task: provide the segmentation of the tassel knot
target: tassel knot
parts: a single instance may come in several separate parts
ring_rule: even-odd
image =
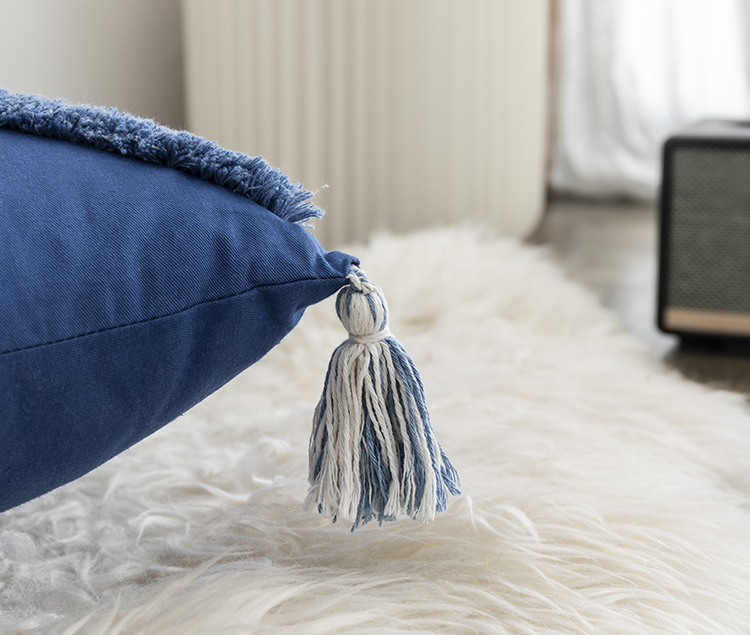
[[[446,507],[448,493],[459,494],[458,475],[434,436],[425,402],[422,382],[414,363],[388,329],[388,305],[380,289],[369,281],[363,271],[355,266],[348,277],[350,283],[340,291],[336,300],[337,314],[350,335],[334,352],[328,369],[324,390],[315,412],[310,447],[310,489],[306,503],[307,508],[354,522],[352,529],[372,520],[393,520],[401,513],[426,522]]]
[[[352,271],[347,278],[350,282],[349,286],[343,288],[337,296],[336,303],[337,315],[349,334],[350,341],[363,344],[377,342],[391,335],[388,326],[388,307],[387,302],[379,287],[369,282],[363,271],[356,266],[352,266]]]

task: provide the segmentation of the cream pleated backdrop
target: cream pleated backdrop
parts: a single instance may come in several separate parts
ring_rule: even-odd
[[[315,198],[329,213],[318,225],[317,236],[329,247],[347,240],[360,239],[379,227],[398,231],[465,219],[489,221],[505,234],[526,235],[535,227],[543,206],[546,130],[548,5],[544,0],[199,0],[183,0],[189,128],[230,148],[262,156],[314,191],[327,185]]]

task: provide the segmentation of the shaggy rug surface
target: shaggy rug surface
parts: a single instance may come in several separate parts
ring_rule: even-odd
[[[422,371],[436,435],[462,476],[464,495],[450,499],[448,511],[427,525],[406,519],[357,529],[303,511],[311,419],[331,352],[345,336],[330,301],[309,310],[297,329],[261,362],[169,426],[83,478],[0,516],[0,633],[229,633],[608,633],[747,633],[750,623],[750,412],[742,397],[693,384],[666,369],[584,290],[564,278],[543,251],[467,229],[445,229],[375,240],[370,246],[352,249],[391,302],[391,327]]]

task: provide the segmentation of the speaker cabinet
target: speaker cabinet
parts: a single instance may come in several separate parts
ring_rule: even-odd
[[[750,338],[750,122],[711,121],[700,123],[668,139],[664,146],[660,215],[660,236],[658,310],[658,325],[663,331],[689,337]]]

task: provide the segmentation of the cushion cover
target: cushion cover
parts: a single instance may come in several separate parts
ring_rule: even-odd
[[[356,259],[340,252],[326,252],[302,226],[283,219],[252,200],[191,174],[99,149],[0,127],[0,449],[0,511],[13,507],[82,475],[174,419],[263,356],[295,326],[306,307],[330,295],[346,283],[346,276]]]

